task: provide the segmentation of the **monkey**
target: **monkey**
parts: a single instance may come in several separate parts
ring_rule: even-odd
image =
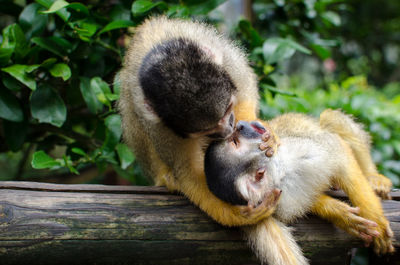
[[[270,264],[308,264],[285,223],[289,223],[311,211],[323,218],[327,219],[346,231],[362,239],[368,244],[373,242],[375,252],[379,254],[394,252],[392,242],[393,234],[383,212],[379,199],[368,181],[375,182],[380,178],[379,182],[389,184],[384,189],[378,188],[379,195],[390,191],[390,180],[378,173],[369,153],[369,138],[366,132],[350,117],[337,110],[328,110],[321,113],[319,121],[303,114],[291,113],[276,117],[268,123],[280,139],[280,145],[273,157],[266,157],[260,147],[265,129],[260,122],[238,121],[234,134],[229,139],[212,142],[206,150],[204,165],[208,187],[219,198],[234,205],[248,205],[254,207],[267,198],[269,207],[273,208],[273,215],[257,224],[244,228],[247,240],[261,261]],[[336,184],[347,193],[354,207],[323,194],[332,184]],[[382,197],[389,197],[385,193]]]
[[[162,16],[150,18],[137,28],[127,50],[119,76],[121,91],[118,107],[121,115],[124,141],[133,150],[140,165],[146,175],[153,177],[155,185],[165,186],[171,191],[181,192],[216,221],[226,226],[236,226],[255,223],[270,215],[271,210],[266,202],[254,207],[232,205],[221,200],[208,190],[205,178],[203,164],[205,149],[212,139],[229,137],[233,132],[237,120],[254,120],[258,111],[258,92],[256,75],[249,66],[244,52],[225,37],[217,33],[215,29],[202,23],[168,18]],[[277,147],[278,139],[274,137],[274,133],[267,129],[266,135],[267,155],[273,155]]]

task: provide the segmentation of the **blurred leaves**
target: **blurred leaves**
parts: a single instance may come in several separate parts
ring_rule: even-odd
[[[66,107],[62,99],[58,93],[51,87],[48,85],[44,84],[39,86],[37,90],[32,93],[30,101],[30,106],[32,117],[37,119],[41,123],[48,123],[53,125],[57,127],[61,127],[65,121],[67,116],[67,112]]]
[[[71,2],[63,0],[37,0],[32,3],[7,1],[7,6],[2,7],[0,46],[0,138],[3,142],[1,156],[11,156],[10,150],[23,162],[23,156],[34,169],[50,169],[52,173],[78,173],[95,166],[101,174],[111,169],[123,178],[137,184],[146,184],[133,154],[125,144],[121,143],[121,119],[115,105],[120,93],[118,72],[130,35],[129,31],[150,16],[163,14],[170,17],[193,18],[214,23],[218,21],[219,11],[210,13],[226,0],[214,0],[152,1],[148,0],[101,2]],[[254,0],[254,16],[251,22],[244,19],[238,20],[234,38],[248,51],[250,63],[258,77],[262,99],[260,107],[261,114],[267,118],[289,111],[297,111],[317,114],[326,107],[339,108],[358,117],[372,134],[375,142],[372,154],[381,171],[399,185],[400,132],[399,125],[400,85],[393,83],[383,88],[381,93],[375,91],[368,82],[372,76],[376,77],[390,72],[395,77],[396,58],[397,33],[400,29],[396,13],[390,10],[398,10],[399,4],[393,0],[383,5],[374,0],[367,3],[354,1],[329,0],[319,1],[272,1]],[[316,89],[304,88],[292,78],[288,87],[283,86],[279,79],[288,73],[288,63],[299,58],[342,64],[341,71],[334,72],[333,79],[323,79]],[[377,39],[372,36],[390,36],[390,42],[386,45],[386,39]],[[388,18],[377,23],[374,15]],[[42,174],[40,170],[32,171],[22,167],[31,174]],[[381,67],[383,62],[391,62],[390,66]],[[378,8],[383,12],[369,14]]]

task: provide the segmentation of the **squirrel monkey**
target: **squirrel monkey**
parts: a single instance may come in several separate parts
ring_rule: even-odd
[[[148,20],[138,27],[127,51],[119,77],[121,82],[121,94],[118,106],[121,114],[124,140],[133,150],[145,174],[153,177],[156,185],[165,185],[168,189],[181,192],[219,223],[230,226],[236,225],[253,224],[269,215],[271,210],[264,203],[255,208],[232,205],[221,200],[212,194],[207,186],[203,169],[204,151],[212,138],[226,138],[233,133],[236,120],[255,120],[258,109],[258,92],[256,76],[250,68],[243,52],[220,34],[216,33],[215,29],[200,23],[162,17],[156,17]],[[275,139],[270,131],[269,152],[266,154],[271,156],[276,147]]]
[[[283,115],[272,120],[268,123],[280,139],[279,149],[273,157],[266,157],[263,151],[259,149],[265,129],[260,122],[238,122],[234,133],[229,139],[214,142],[208,147],[205,157],[205,171],[209,188],[217,196],[228,203],[253,207],[264,201],[274,210],[273,215],[258,224],[250,226],[244,229],[249,242],[261,261],[270,264],[308,264],[289,230],[283,223],[288,223],[310,211],[332,222],[346,231],[365,240],[367,244],[373,242],[375,251],[379,254],[393,252],[392,238],[393,234],[383,212],[379,199],[368,181],[384,183],[385,189],[379,188],[379,194],[390,191],[391,181],[378,173],[369,153],[367,133],[348,116],[339,111],[327,110],[321,114],[319,121],[305,115],[292,113]],[[355,208],[323,194],[333,184],[337,185],[346,192]]]

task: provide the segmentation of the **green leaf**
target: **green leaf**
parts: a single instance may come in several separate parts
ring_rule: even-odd
[[[14,91],[20,91],[22,84],[14,78],[8,75],[3,75],[2,80],[3,85],[9,89],[9,90]]]
[[[23,114],[22,109],[19,103],[17,98],[11,93],[7,90],[1,87],[0,88],[0,117],[7,120],[17,122],[19,122],[23,121]]]
[[[119,76],[120,72],[117,72],[114,77],[113,84],[113,90],[114,94],[118,96],[118,99],[120,95],[121,85]]]
[[[70,13],[65,9],[59,9],[59,10],[55,12],[65,23],[69,18],[70,16]],[[48,9],[50,9],[55,2],[54,0],[34,0],[38,3]],[[62,4],[61,2],[60,4]]]
[[[107,128],[111,133],[114,138],[118,141],[120,140],[122,134],[121,119],[120,115],[116,114],[111,114],[113,115],[109,115],[105,120],[105,124]]]
[[[105,120],[105,125],[107,129],[106,132],[106,138],[104,142],[102,147],[104,151],[108,152],[112,152],[118,143],[120,139],[122,134],[121,121],[120,115],[116,114],[113,114],[108,116]]]
[[[29,39],[34,36],[38,36],[42,34],[46,27],[48,19],[47,15],[42,14],[39,12],[44,10],[44,7],[36,3],[32,3],[32,4],[27,5],[22,12],[19,17],[19,23],[21,27],[25,33],[26,38]]]
[[[59,166],[61,166],[61,162],[57,161],[45,153],[45,152],[41,150],[34,153],[33,156],[31,164],[34,169],[42,169],[51,168]]]
[[[172,17],[183,18],[189,17],[190,13],[188,12],[190,12],[188,8],[188,7],[178,4],[176,5],[170,5],[166,14],[168,17]]]
[[[256,47],[260,46],[263,44],[263,40],[262,38],[257,31],[257,30],[254,29],[251,24],[248,20],[242,20],[244,19],[240,20],[238,25],[240,30],[249,41],[251,45],[253,48]]]
[[[63,160],[65,165],[64,166],[68,168],[70,172],[75,174],[78,175],[79,175],[79,173],[72,165],[73,162],[72,162],[70,157],[68,156],[63,155]]]
[[[163,10],[166,10],[168,7],[165,2],[162,2],[162,1],[154,3],[150,1],[146,0],[136,0],[138,1],[134,1],[131,8],[131,11],[134,16],[137,16],[142,15],[148,11],[156,7],[158,7]]]
[[[21,149],[25,141],[27,133],[28,133],[28,124],[25,122],[13,122],[5,120],[3,122],[3,128],[4,132],[5,140],[9,148],[14,152],[16,152]]]
[[[57,37],[53,36],[51,37],[35,37],[31,39],[32,42],[36,44],[40,47],[53,53],[61,57],[63,57],[72,52],[73,45],[68,41],[67,40],[60,37]]]
[[[85,20],[81,20],[76,22],[70,23],[69,23],[71,27],[72,28],[77,32],[81,40],[82,39],[84,41],[90,41],[90,37],[94,35],[96,32],[98,28],[97,24],[93,21],[89,19]]]
[[[29,51],[28,43],[27,42],[24,34],[21,28],[18,24],[12,24],[3,29],[3,40],[1,46],[2,49],[5,49],[2,56],[6,56],[3,54],[8,54],[12,49],[18,58],[23,58]]]
[[[69,9],[75,10],[74,11],[85,15],[86,16],[90,15],[89,14],[89,10],[84,4],[77,2],[73,2],[66,6]]]
[[[274,94],[278,94],[288,96],[294,97],[298,96],[294,93],[293,92],[280,90],[275,87],[265,84],[260,84],[260,85],[263,89],[267,89],[268,90]]]
[[[194,1],[192,2],[196,4],[190,5],[188,5],[189,13],[193,15],[205,15],[207,14],[223,3],[227,1],[225,0],[208,0],[206,1],[202,1],[196,2],[198,1]]]
[[[87,155],[82,149],[75,147],[71,149],[72,152],[80,155],[86,157]]]
[[[136,25],[134,22],[126,20],[116,20],[118,21],[113,21],[107,24],[103,29],[99,31],[98,35],[100,35],[103,33],[116,29],[131,27],[135,26]]]
[[[90,84],[92,91],[94,91],[95,94],[98,100],[105,105],[109,107],[111,107],[111,104],[106,94],[112,94],[110,89],[107,83],[103,81],[100,77],[94,77],[93,79],[92,77]]]
[[[14,48],[12,47],[8,48],[0,48],[0,66],[3,66],[8,64],[14,51]]]
[[[86,103],[90,111],[91,112],[95,114],[100,112],[103,108],[103,106],[101,102],[97,99],[96,94],[92,89],[90,84],[90,80],[88,78],[82,77],[80,79],[80,90],[84,100]]]
[[[48,69],[52,66],[57,62],[57,59],[55,58],[50,58],[46,59],[46,60],[42,62],[40,66]]]
[[[61,77],[64,81],[68,80],[71,76],[71,71],[68,65],[63,63],[58,63],[51,67],[49,70],[52,76],[57,77]]]
[[[131,11],[128,9],[122,4],[116,4],[115,6],[114,4],[109,14],[110,18],[111,21],[124,20],[131,20]]]
[[[341,25],[341,20],[340,16],[336,13],[331,11],[324,12],[321,16],[326,25],[332,25],[338,27]]]
[[[62,0],[58,0],[54,2],[53,3],[49,9],[50,10],[48,10],[41,12],[46,14],[49,13],[54,13],[63,8],[64,8],[70,4],[66,1]]]
[[[120,143],[118,144],[117,144],[116,148],[120,161],[121,167],[122,169],[126,169],[128,166],[134,162],[135,158],[132,152],[131,151],[125,144]]]
[[[290,58],[294,54],[296,50],[303,53],[311,54],[311,51],[299,44],[289,39],[277,38],[270,38],[264,42],[263,47],[263,54],[265,59],[268,64],[272,64]]]
[[[331,52],[327,49],[319,45],[313,44],[311,44],[311,47],[315,52],[318,56],[319,57],[323,60],[324,60],[331,57]]]
[[[68,8],[72,9],[77,12],[85,15],[89,15],[89,11],[87,7],[83,4],[78,2],[70,3],[67,2],[63,0],[58,0],[54,2],[48,10],[41,12],[45,14],[52,13],[54,13],[64,8]]]
[[[36,89],[36,80],[28,74],[39,67],[39,65],[26,65],[14,64],[14,65],[4,68],[0,69],[3,71],[9,74],[22,83],[31,89],[34,90]]]
[[[57,127],[61,127],[65,121],[67,114],[66,107],[62,99],[57,92],[52,89],[49,85],[40,85],[37,90],[32,93],[30,100],[30,106],[32,117],[38,119],[40,123],[49,123]]]

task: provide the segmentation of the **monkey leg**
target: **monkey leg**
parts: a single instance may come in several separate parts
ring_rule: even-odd
[[[359,207],[359,215],[364,218],[373,221],[378,225],[375,229],[378,231],[379,235],[373,238],[374,249],[377,254],[383,254],[393,252],[394,248],[392,244],[393,233],[391,229],[388,221],[385,217],[381,206],[380,199],[375,194],[371,186],[362,172],[349,146],[342,141],[342,148],[346,155],[346,160],[340,173],[340,175],[336,176],[334,180],[347,194],[351,202],[354,206]]]
[[[243,228],[248,243],[262,263],[277,265],[305,265],[309,264],[295,240],[288,227],[274,218],[270,217],[255,225],[249,226]]]
[[[338,110],[326,109],[320,116],[320,121],[321,127],[331,132],[338,134],[350,147],[363,173],[367,178],[375,192],[383,199],[390,199],[390,191],[392,187],[392,183],[390,179],[378,173],[378,172],[370,154],[370,135],[361,127],[363,126],[359,124],[350,116],[345,114]]]
[[[379,235],[378,231],[376,230],[377,224],[373,221],[364,218],[359,216],[360,210],[358,207],[352,207],[345,203],[324,194],[322,194],[317,200],[314,204],[312,208],[312,212],[320,217],[329,221],[346,232],[363,240],[367,246],[372,242],[373,238]]]

